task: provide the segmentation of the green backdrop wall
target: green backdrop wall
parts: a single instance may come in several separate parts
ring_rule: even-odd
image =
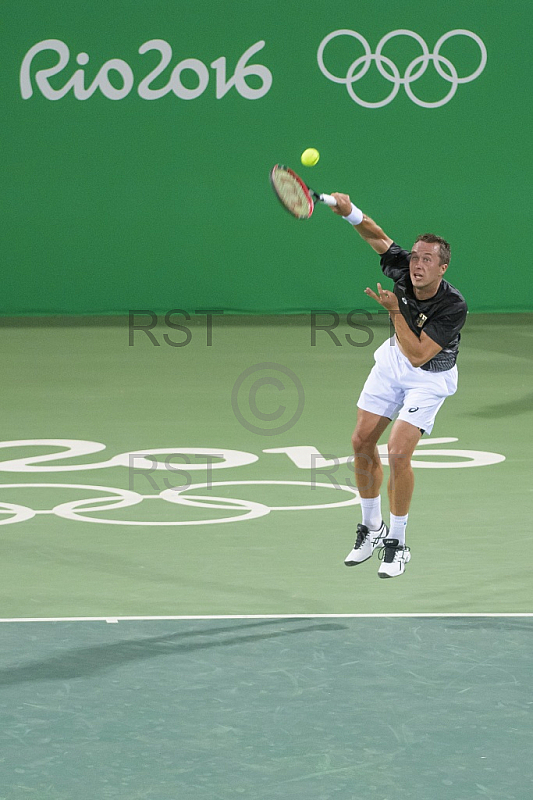
[[[275,162],[288,163],[319,191],[346,191],[403,246],[410,247],[417,233],[434,230],[452,241],[453,257],[447,278],[464,292],[472,311],[533,309],[523,235],[531,226],[531,75],[530,40],[533,6],[525,1],[441,0],[360,0],[356,3],[229,0],[222,2],[175,0],[49,3],[42,0],[4,0],[0,14],[0,92],[2,111],[2,313],[122,313],[129,309],[218,308],[226,311],[289,312],[313,309],[375,309],[362,290],[380,278],[377,258],[347,225],[322,206],[307,223],[294,220],[275,203],[267,177]],[[321,150],[321,161],[313,169],[300,166],[299,154],[310,145]]]

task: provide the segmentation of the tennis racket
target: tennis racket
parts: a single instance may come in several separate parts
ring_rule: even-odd
[[[314,210],[315,203],[322,202],[329,206],[337,206],[335,198],[327,194],[320,194],[309,188],[295,172],[286,166],[275,164],[270,173],[270,181],[277,198],[286,210],[298,219],[309,219]]]

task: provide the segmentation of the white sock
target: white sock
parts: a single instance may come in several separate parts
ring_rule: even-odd
[[[362,514],[362,524],[366,526],[371,530],[378,530],[381,526],[382,522],[381,501],[380,494],[376,498],[361,498]]]
[[[405,545],[405,534],[408,517],[408,514],[401,516],[396,516],[391,513],[390,516],[390,530],[387,538],[398,539],[400,545]]]

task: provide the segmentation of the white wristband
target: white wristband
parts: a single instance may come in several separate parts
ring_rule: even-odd
[[[364,216],[362,211],[352,203],[351,205],[352,207],[351,213],[343,218],[352,225],[356,225],[360,224],[363,220]]]

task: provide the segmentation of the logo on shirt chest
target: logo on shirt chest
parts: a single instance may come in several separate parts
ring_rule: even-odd
[[[427,320],[427,316],[424,314],[420,313],[416,319],[415,321],[415,325],[420,328],[422,328],[424,324]]]

